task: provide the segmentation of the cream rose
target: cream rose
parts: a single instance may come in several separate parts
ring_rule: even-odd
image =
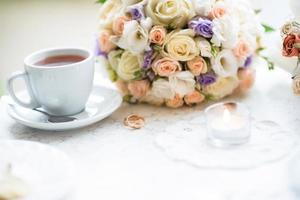
[[[191,72],[187,71],[183,71],[181,72],[177,72],[169,77],[169,81],[172,88],[175,93],[181,95],[179,96],[184,96],[193,91],[194,91],[196,83],[195,79],[194,81],[194,76]]]
[[[184,100],[187,105],[191,105],[200,103],[204,101],[205,100],[205,96],[198,91],[194,90],[194,91],[190,93],[185,96],[184,95]]]
[[[294,21],[288,21],[288,22],[284,24],[281,28],[281,36],[284,37],[287,35],[291,34],[292,33],[297,33],[299,36],[300,32],[300,24]]]
[[[108,61],[110,65],[112,68],[113,69],[116,71],[118,67],[121,57],[124,51],[122,50],[115,50],[111,51],[108,55]]]
[[[175,93],[169,81],[168,81],[164,79],[159,79],[155,81],[154,81],[152,85],[152,94],[155,96],[159,98],[170,99],[174,98],[175,94]]]
[[[149,0],[147,5],[146,8],[146,15],[152,18],[155,25],[159,25],[168,26],[172,27],[173,29],[177,28],[181,28],[186,25],[189,20],[193,17],[195,16],[194,8],[190,0],[163,0],[165,1],[157,0]]]
[[[224,77],[219,77],[215,83],[205,86],[203,86],[203,91],[205,94],[212,95],[214,98],[219,99],[220,99],[233,93],[235,89],[239,86],[239,81],[237,77],[230,77],[222,78]]]
[[[237,74],[238,66],[238,61],[237,59],[231,50],[225,49],[218,53],[218,54],[216,58],[211,59],[212,67],[215,73],[220,76],[222,77],[226,77],[233,76]]]
[[[142,80],[138,81],[133,81],[128,83],[128,90],[130,91],[130,95],[131,93],[135,98],[139,99],[143,97],[148,93],[150,86],[150,82],[147,80]]]
[[[141,20],[140,24],[138,21],[134,20],[126,22],[125,21],[123,33],[121,37],[116,36],[111,39],[115,44],[121,48],[125,49],[129,51],[134,54],[140,54],[144,52],[146,50],[150,50],[148,39],[148,33],[151,27],[152,23],[151,18],[148,18],[144,20]]]
[[[155,96],[152,90],[151,90],[146,94],[147,95],[143,97],[139,100],[142,102],[148,103],[152,105],[161,106],[164,102],[164,98]]]
[[[127,7],[135,4],[142,3],[146,0],[121,0],[124,7]]]
[[[300,76],[299,75],[297,76],[293,79],[293,88],[294,94],[299,95],[300,95]]]
[[[209,43],[206,39],[202,38],[197,38],[196,41],[198,44],[199,50],[200,48],[200,53],[202,57],[206,57],[211,58],[212,56],[212,48],[210,42]]]
[[[199,75],[207,72],[207,64],[206,62],[202,57],[198,56],[193,59],[187,62],[187,65],[189,69],[194,76],[199,76]]]
[[[117,13],[120,13],[122,9],[122,1],[120,0],[107,0],[101,7],[99,13],[100,13],[99,20],[99,28],[101,29],[105,28],[112,29],[113,20]]]
[[[208,16],[208,15],[211,11],[213,6],[216,2],[216,0],[192,0],[193,4],[193,6],[195,9],[196,14],[200,16]]]
[[[184,104],[183,98],[178,94],[177,93],[173,99],[167,99],[166,102],[166,106],[172,108],[178,108],[183,106]]]
[[[179,62],[173,59],[167,57],[163,57],[165,58],[158,59],[152,63],[152,68],[155,73],[156,74],[163,77],[167,77],[173,74],[177,71],[181,71],[181,66]]]
[[[141,59],[139,56],[135,55],[134,55],[128,51],[125,51],[122,55],[119,62],[117,69],[117,73],[120,78],[126,81],[128,81],[136,79],[141,69]]]
[[[186,61],[190,60],[194,58],[201,53],[199,47],[193,37],[195,36],[194,31],[190,29],[186,29],[184,30],[174,31],[168,34],[162,47],[162,53],[165,57],[169,57],[179,61]]]
[[[147,96],[142,97],[140,100],[140,102],[142,102],[157,106],[161,106],[164,102],[164,98],[158,97],[153,94],[152,90],[151,90],[145,95]]]

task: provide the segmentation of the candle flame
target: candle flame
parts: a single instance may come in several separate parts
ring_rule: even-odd
[[[229,110],[227,109],[225,109],[223,113],[223,119],[225,123],[229,123],[231,119],[231,114]]]

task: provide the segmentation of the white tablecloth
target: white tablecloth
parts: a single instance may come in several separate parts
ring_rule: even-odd
[[[124,105],[110,117],[92,126],[79,130],[61,133],[40,131],[28,128],[16,123],[7,116],[4,105],[0,102],[0,139],[15,139],[37,141],[53,146],[67,153],[74,160],[77,170],[77,176],[78,190],[68,198],[72,200],[94,199],[117,200],[164,200],[168,199],[177,200],[290,200],[296,199],[290,191],[288,185],[288,163],[294,153],[276,162],[266,164],[260,167],[243,170],[230,170],[201,168],[170,158],[155,144],[155,140],[166,123],[171,124],[179,121],[186,122],[185,113],[201,114],[203,107],[184,108],[176,111],[164,108],[156,108],[144,105],[134,106]],[[25,9],[19,9],[18,6],[25,6],[18,1],[15,8],[7,7],[1,13],[6,16],[10,16],[3,25],[4,34],[1,52],[3,56],[1,60],[2,66],[7,66],[7,70],[1,71],[2,78],[17,69],[12,66],[21,66],[21,58],[30,52],[37,49],[60,44],[86,44],[89,39],[94,26],[90,21],[93,16],[82,18],[82,20],[74,20],[74,26],[66,26],[58,21],[53,15],[48,15],[57,26],[52,30],[67,32],[67,36],[61,35],[61,39],[53,38],[53,31],[48,31],[49,25],[36,21],[48,19],[45,10],[40,9],[40,3],[35,8],[25,3],[26,7],[41,11],[43,18],[29,16],[28,13],[36,14]],[[258,120],[272,120],[288,130],[299,134],[300,120],[300,99],[292,94],[290,76],[286,73],[279,69],[269,72],[264,64],[257,65],[258,71],[257,82],[254,88],[247,97],[234,99],[241,101],[250,107],[254,118]],[[289,15],[287,1],[253,0],[259,8],[264,8],[263,17],[264,21],[278,27]],[[131,113],[142,114],[146,119],[146,128],[134,131],[123,128],[122,122],[124,117]],[[65,7],[59,7],[64,15],[72,15],[80,17],[87,16],[88,12],[78,15],[69,4]],[[20,26],[14,23],[24,24],[22,19],[27,16],[33,21],[30,27]],[[40,24],[39,28],[45,27],[43,34],[34,34],[37,24]],[[20,15],[19,20],[10,12],[11,10]],[[78,4],[78,10],[87,11]],[[32,43],[38,37],[40,38],[37,43]],[[90,35],[79,34],[85,31]],[[71,19],[57,15],[62,19]],[[18,48],[14,47],[17,39]],[[87,28],[82,31],[82,26]],[[23,38],[26,32],[26,39]],[[79,41],[84,38],[84,42]]]
[[[202,114],[203,108],[202,106],[174,110],[143,105],[132,106],[125,104],[111,116],[101,122],[80,130],[65,132],[50,132],[31,129],[16,123],[8,117],[5,111],[5,106],[1,102],[0,111],[0,139],[17,139],[41,142],[56,147],[70,155],[74,161],[77,168],[77,174],[78,190],[69,198],[73,200],[96,199],[115,200],[119,199],[130,200],[163,200],[167,199],[178,200],[186,199],[191,200],[203,199],[208,200],[272,200],[292,200],[293,196],[288,187],[288,163],[293,153],[278,161],[264,165],[260,167],[242,170],[206,169],[170,158],[155,144],[155,140],[165,125],[169,126],[179,121],[184,122],[191,113],[196,116]],[[261,63],[257,65],[257,81],[255,87],[247,97],[233,97],[233,99],[241,101],[251,108],[253,118],[257,120],[270,120],[279,124],[287,130],[297,133],[300,126],[300,99],[292,94],[290,86],[290,76],[281,70],[268,71],[266,66]],[[146,119],[146,127],[140,130],[131,131],[123,127],[122,121],[124,117],[131,113],[142,114]]]

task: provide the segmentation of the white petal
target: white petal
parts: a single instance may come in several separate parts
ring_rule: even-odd
[[[231,50],[226,49],[219,52],[219,53],[215,59],[212,59],[212,67],[215,73],[220,76],[222,77],[226,77],[233,76],[237,74],[238,66],[238,62],[236,58]]]

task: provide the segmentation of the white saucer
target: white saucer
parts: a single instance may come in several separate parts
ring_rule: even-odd
[[[74,181],[75,176],[74,165],[70,158],[63,152],[50,146],[35,142],[31,142],[18,140],[2,140],[0,143],[0,178],[5,177],[8,166],[11,166],[11,170],[10,174],[22,181],[22,188],[26,187],[26,193],[22,200],[48,200],[61,199],[66,196],[69,196],[76,186]],[[17,191],[13,192],[20,192],[20,188],[12,185],[10,187]]]
[[[58,131],[62,131],[80,128],[90,125],[99,121],[105,118],[111,114],[120,107],[122,102],[122,98],[120,94],[116,90],[107,88],[102,86],[94,86],[93,90],[86,106],[86,110],[75,116],[78,120],[70,122],[60,123],[52,123],[48,122],[46,116],[38,112],[28,109],[22,107],[17,105],[7,105],[7,110],[9,115],[18,122],[26,126],[33,128],[44,130]],[[27,96],[25,92],[22,92],[18,95],[22,98]]]

